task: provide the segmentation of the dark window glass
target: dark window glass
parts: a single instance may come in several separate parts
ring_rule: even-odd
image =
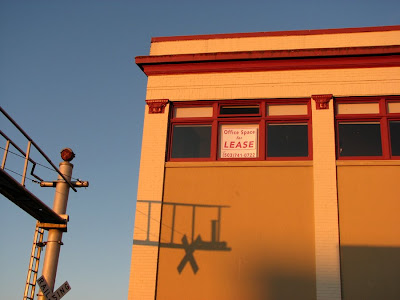
[[[205,158],[210,157],[211,139],[211,125],[177,125],[173,127],[173,140],[172,145],[171,158]]]
[[[269,124],[267,127],[267,157],[308,157],[308,128],[307,124]]]
[[[390,139],[391,145],[392,155],[396,156],[400,156],[400,121],[391,121],[389,122],[390,128]]]
[[[259,113],[259,106],[222,106],[220,109],[220,114],[223,115],[237,115],[241,114],[246,115],[253,114],[258,115]]]
[[[382,154],[381,138],[380,123],[375,123],[366,122],[364,123],[339,123],[339,156],[381,156]]]

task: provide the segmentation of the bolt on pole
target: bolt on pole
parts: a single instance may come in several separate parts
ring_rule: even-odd
[[[56,278],[60,248],[62,244],[62,237],[63,231],[59,229],[49,229],[43,266],[43,270],[42,274],[47,282],[50,290],[53,291]],[[66,214],[68,199],[70,185],[61,178],[60,174],[56,183],[56,187],[53,206],[53,209],[57,214],[62,215]],[[60,173],[62,173],[67,180],[71,181],[73,165],[69,162],[73,157],[74,155],[71,149],[67,149],[71,151],[72,158],[63,156],[64,149],[62,152],[62,157],[65,161],[60,163],[59,167]],[[40,290],[38,300],[47,300],[45,296]]]

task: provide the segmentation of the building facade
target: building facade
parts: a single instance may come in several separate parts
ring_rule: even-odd
[[[379,27],[152,38],[149,56],[136,57],[136,63],[148,77],[145,114],[128,299],[200,299],[255,299],[330,299],[400,299],[400,287],[396,281],[400,276],[400,225],[397,218],[400,207],[400,43],[400,26]]]

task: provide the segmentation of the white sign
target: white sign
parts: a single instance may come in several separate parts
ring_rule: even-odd
[[[221,135],[220,158],[256,158],[258,155],[258,127],[250,127],[240,128],[230,127],[230,128],[222,126],[221,129]]]
[[[49,300],[58,300],[60,299],[67,293],[71,290],[71,288],[67,281],[58,288],[55,292],[51,292],[51,291],[43,275],[37,280],[37,282],[44,296]]]

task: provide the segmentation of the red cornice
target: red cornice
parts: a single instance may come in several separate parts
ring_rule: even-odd
[[[148,75],[184,74],[222,72],[276,71],[281,70],[350,68],[360,68],[383,67],[400,66],[400,45],[395,45],[391,46],[359,47],[313,49],[285,50],[253,51],[241,52],[208,53],[152,56],[140,56],[136,57],[136,62],[141,69]]]
[[[138,65],[145,64],[173,63],[192,62],[216,61],[237,60],[271,59],[282,58],[311,57],[336,56],[361,55],[392,54],[400,53],[400,45],[393,45],[391,46],[381,46],[359,47],[326,48],[301,49],[281,50],[248,51],[238,52],[226,52],[210,53],[188,54],[164,55],[136,56],[136,62]]]
[[[400,25],[394,25],[390,26],[365,27],[355,28],[349,28],[327,29],[305,30],[284,31],[266,32],[237,33],[223,34],[198,35],[184,36],[157,37],[151,39],[152,43],[160,42],[173,41],[196,40],[218,39],[239,38],[255,37],[274,36],[318,35],[323,34],[330,34],[351,33],[370,32],[374,32],[391,31],[400,30]]]

